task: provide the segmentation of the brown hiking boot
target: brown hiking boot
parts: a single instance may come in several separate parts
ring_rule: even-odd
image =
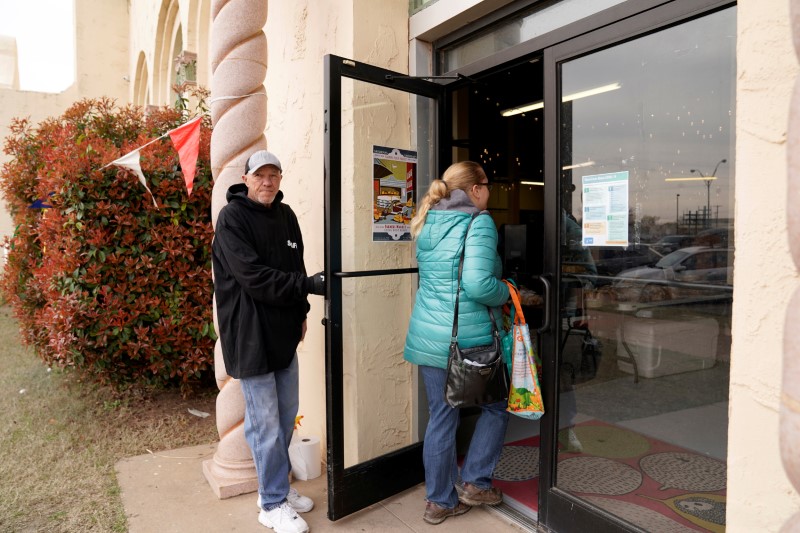
[[[470,506],[464,504],[460,502],[452,509],[443,508],[432,502],[427,502],[426,508],[423,517],[424,521],[434,525],[439,524],[449,517],[464,514],[470,510]]]
[[[486,505],[499,505],[502,501],[502,494],[501,490],[495,487],[490,487],[486,489],[481,489],[469,483],[465,483],[462,485],[457,484],[456,487],[460,502],[471,506]]]

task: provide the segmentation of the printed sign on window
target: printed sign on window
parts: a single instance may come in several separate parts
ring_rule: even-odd
[[[583,208],[582,219],[582,246],[628,246],[628,232],[629,214],[628,209],[629,171],[586,176],[582,177]]]

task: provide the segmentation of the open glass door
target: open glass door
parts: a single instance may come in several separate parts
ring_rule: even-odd
[[[329,282],[326,300],[326,363],[328,518],[334,521],[424,481],[421,445],[427,419],[426,399],[420,393],[415,368],[403,361],[403,348],[417,284],[415,252],[407,229],[415,210],[420,187],[426,187],[436,174],[436,127],[444,88],[436,83],[330,55],[325,58],[325,269]]]

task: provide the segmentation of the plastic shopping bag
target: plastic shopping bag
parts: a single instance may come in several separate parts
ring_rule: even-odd
[[[520,303],[518,291],[513,285],[509,284],[510,295],[514,304],[513,323],[512,333],[513,337],[511,380],[507,410],[515,415],[529,419],[539,419],[544,413],[543,401],[536,368],[536,360],[535,349],[531,340],[529,328],[525,320]]]

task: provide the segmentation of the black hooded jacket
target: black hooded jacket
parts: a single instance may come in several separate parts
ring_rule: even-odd
[[[221,209],[217,220],[212,248],[213,254],[214,287],[221,344],[227,374],[235,378],[259,375],[287,368],[291,362],[302,335],[302,325],[310,308],[307,298],[308,291],[303,257],[304,247],[296,216],[290,207],[282,203],[283,193],[279,191],[270,208],[248,198],[246,184],[237,184],[229,188],[227,195],[228,204]]]

